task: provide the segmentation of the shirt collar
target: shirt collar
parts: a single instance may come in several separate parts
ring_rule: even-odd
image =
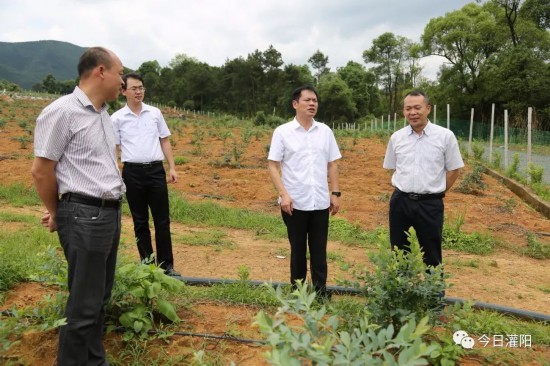
[[[422,132],[422,136],[423,135],[425,134],[429,136],[433,128],[433,124],[428,120],[428,121]],[[408,129],[408,134],[406,135],[412,135],[410,134],[415,133],[409,123],[406,128]]]
[[[291,120],[292,127],[295,129],[301,128],[303,129],[302,125],[298,122],[296,118],[294,118],[292,122]],[[307,131],[310,131],[318,126],[318,122],[313,119],[312,127]]]
[[[127,103],[122,109],[124,115],[129,114],[134,114],[128,105]],[[142,106],[141,113],[148,111],[151,111],[152,109],[150,106],[142,102]]]
[[[91,101],[85,93],[77,86],[75,86],[73,93],[84,107],[91,107],[96,112],[95,107]],[[108,104],[104,103],[100,112],[101,112],[107,109],[107,105]]]

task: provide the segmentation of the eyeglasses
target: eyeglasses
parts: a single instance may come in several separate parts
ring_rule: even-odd
[[[126,89],[129,90],[133,92],[139,91],[142,92],[146,90],[145,87],[141,86],[139,87],[134,87]]]

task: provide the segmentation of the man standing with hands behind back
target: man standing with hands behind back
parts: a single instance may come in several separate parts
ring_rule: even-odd
[[[305,282],[307,271],[306,253],[309,244],[311,279],[318,296],[329,297],[326,291],[327,271],[327,260],[326,255],[329,219],[329,212],[333,215],[338,212],[340,205],[340,197],[338,169],[336,161],[341,155],[332,131],[327,125],[314,120],[318,106],[318,95],[312,86],[304,86],[295,90],[292,95],[292,105],[296,112],[294,120],[277,127],[274,131],[268,157],[268,168],[271,179],[278,192],[282,216],[286,226],[291,249],[291,282],[294,286],[298,280]],[[330,181],[332,193],[328,190],[327,175]],[[282,177],[278,174],[281,169]]]
[[[181,276],[178,272],[174,270],[174,263],[170,227],[168,190],[166,179],[166,172],[163,165],[164,158],[168,160],[170,183],[178,182],[172,150],[169,139],[170,132],[160,110],[155,107],[143,103],[145,89],[142,77],[134,72],[123,76],[124,83],[122,93],[126,97],[127,105],[114,113],[112,117],[117,145],[121,147],[121,159],[124,165],[122,175],[127,188],[126,194],[133,220],[138,250],[142,261],[150,259],[153,254],[151,235],[149,227],[149,207],[153,217],[157,253],[156,261],[166,274],[172,276]]]
[[[58,366],[73,365],[107,365],[102,339],[104,322],[104,308],[111,296],[121,227],[121,200],[125,189],[117,163],[115,139],[111,121],[107,112],[106,102],[116,100],[121,90],[123,66],[120,60],[113,52],[101,47],[93,47],[86,50],[80,58],[78,64],[79,84],[72,93],[57,99],[43,110],[36,121],[32,174],[36,189],[47,210],[41,222],[52,232],[57,231],[68,266],[68,285],[69,295],[65,309],[66,325],[60,327],[57,361]]]
[[[423,92],[416,90],[408,93],[404,100],[403,112],[409,125],[393,133],[388,144],[383,166],[386,169],[394,170],[391,181],[395,189],[390,199],[389,216],[390,239],[391,245],[406,250],[409,244],[406,233],[412,225],[415,230],[420,246],[424,253],[424,261],[426,265],[435,266],[442,264],[442,234],[444,219],[444,207],[443,198],[448,190],[452,187],[459,175],[459,169],[464,166],[455,135],[448,129],[431,123],[428,119],[431,108],[427,95]]]

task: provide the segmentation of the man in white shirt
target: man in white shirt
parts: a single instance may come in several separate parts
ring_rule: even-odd
[[[422,91],[412,91],[405,96],[403,113],[410,124],[391,135],[382,167],[393,170],[392,183],[395,189],[390,200],[389,216],[390,238],[391,245],[400,249],[407,249],[409,244],[406,233],[412,225],[414,229],[424,254],[424,261],[427,265],[436,266],[442,263],[442,234],[444,219],[444,207],[443,198],[448,190],[452,187],[459,175],[459,171],[464,165],[456,138],[452,131],[429,122],[428,118],[431,108],[428,98]]]
[[[149,208],[152,214],[155,229],[156,255],[156,260],[160,267],[164,269],[166,274],[173,276],[181,276],[174,269],[174,265],[170,227],[169,204],[166,174],[163,164],[164,157],[168,160],[170,183],[177,183],[177,174],[169,138],[170,132],[160,110],[155,107],[143,103],[145,89],[142,77],[134,72],[123,76],[124,83],[122,94],[126,97],[127,105],[114,113],[111,117],[114,127],[116,143],[121,148],[121,159],[124,165],[122,175],[127,188],[126,194],[134,224],[134,230],[141,261],[151,260],[153,251],[149,226]]]
[[[271,179],[278,192],[282,216],[286,226],[291,249],[291,282],[294,286],[297,281],[305,281],[307,273],[306,253],[309,245],[311,279],[318,296],[329,297],[326,290],[327,272],[326,252],[329,221],[329,212],[333,215],[337,213],[340,207],[340,195],[338,169],[336,161],[341,155],[331,129],[326,125],[314,120],[318,107],[318,94],[312,86],[304,86],[295,90],[292,95],[292,105],[296,112],[294,120],[277,127],[273,134],[268,157],[268,168]],[[329,194],[327,175],[333,192]]]

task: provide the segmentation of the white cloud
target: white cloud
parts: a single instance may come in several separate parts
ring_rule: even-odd
[[[362,52],[371,46],[372,40],[387,31],[417,41],[429,19],[460,8],[469,1],[418,0],[411,2],[396,0],[377,1],[369,0],[342,0],[338,1],[290,0],[160,0],[156,1],[140,0],[15,0],[3,3],[0,15],[0,42],[19,42],[52,39],[69,42],[83,47],[100,45],[114,50],[128,67],[136,68],[146,61],[156,60],[164,67],[179,52],[214,66],[222,66],[227,59],[244,57],[258,49],[264,52],[271,44],[281,53],[285,63],[306,64],[309,57],[318,49],[329,57],[329,66],[333,69],[343,66],[350,60],[362,63]],[[433,78],[441,61],[431,57],[423,61],[426,76]]]

